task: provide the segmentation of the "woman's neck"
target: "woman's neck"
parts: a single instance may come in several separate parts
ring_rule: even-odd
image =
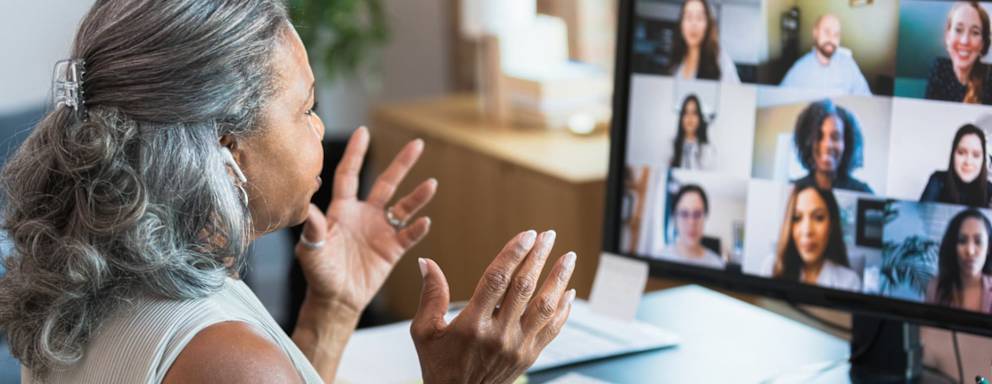
[[[816,171],[814,175],[815,181],[817,186],[822,189],[831,189],[833,185],[834,181],[836,177],[836,173],[832,172]]]
[[[814,284],[818,281],[819,276],[822,271],[825,261],[819,261],[814,263],[809,264],[805,264],[803,268],[803,278],[804,282]]]
[[[982,283],[982,279],[983,275],[981,273],[973,275],[966,273],[961,273],[961,279],[963,287],[967,288],[968,287],[980,287]]]
[[[684,257],[696,258],[700,258],[704,256],[704,252],[702,246],[697,242],[691,242],[687,240],[679,239],[676,244],[676,247],[680,255]]]
[[[952,66],[955,76],[960,84],[967,84],[970,76],[971,71],[975,65],[973,64],[966,67],[962,67]]]
[[[698,75],[698,66],[700,58],[700,49],[698,48],[689,47],[683,61],[683,77],[690,77],[688,76],[694,74]]]
[[[695,133],[686,133],[684,139],[685,142],[695,142],[697,141],[697,137]]]

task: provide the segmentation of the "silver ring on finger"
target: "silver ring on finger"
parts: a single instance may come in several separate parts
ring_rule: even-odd
[[[406,225],[406,221],[401,219],[397,218],[393,211],[393,207],[389,207],[385,212],[386,218],[388,223],[397,230],[403,229]]]
[[[299,241],[301,245],[308,249],[313,250],[317,250],[322,248],[325,244],[325,240],[321,240],[316,242],[309,241],[305,236],[306,235],[301,234]]]

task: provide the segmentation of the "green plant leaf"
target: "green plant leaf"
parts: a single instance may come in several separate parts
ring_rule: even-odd
[[[333,81],[337,76],[350,76],[367,64],[372,71],[378,70],[380,66],[373,62],[378,57],[376,53],[389,41],[388,17],[382,0],[289,0],[291,18],[312,59],[319,58],[323,67],[318,69],[323,71],[329,81]]]

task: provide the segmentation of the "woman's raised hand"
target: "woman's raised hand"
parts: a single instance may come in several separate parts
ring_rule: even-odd
[[[388,208],[396,190],[423,151],[423,142],[418,139],[406,144],[374,184],[366,201],[358,199],[359,173],[370,141],[368,129],[361,127],[351,136],[343,157],[336,169],[332,201],[325,214],[311,204],[301,241],[296,245],[296,254],[308,283],[308,300],[317,300],[359,313],[366,307],[403,254],[421,240],[429,232],[430,218],[422,217],[405,224],[434,197],[438,181],[429,178]]]
[[[510,240],[485,271],[470,301],[460,314],[448,324],[444,318],[449,302],[449,289],[443,273],[438,265],[431,260],[419,259],[420,268],[424,278],[420,306],[411,326],[411,332],[419,357],[424,383],[510,383],[517,379],[537,358],[542,350],[558,335],[570,312],[575,290],[565,290],[574,269],[576,255],[570,252],[559,258],[542,286],[537,290],[538,279],[555,242],[555,231],[549,231],[539,234],[528,230]]]

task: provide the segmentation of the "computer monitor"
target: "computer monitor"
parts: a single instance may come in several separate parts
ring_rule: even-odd
[[[621,0],[604,249],[608,252],[649,262],[652,275],[680,278],[791,301],[992,336],[992,230],[990,152],[987,144],[992,124],[992,78],[988,3],[907,0]]]

